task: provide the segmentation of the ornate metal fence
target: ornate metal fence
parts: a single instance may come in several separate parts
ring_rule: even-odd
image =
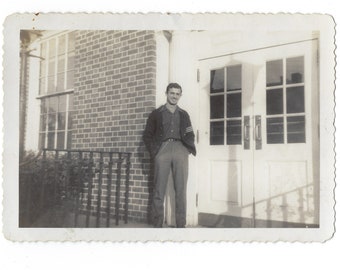
[[[119,221],[123,219],[127,224],[128,220],[130,165],[131,153],[96,151],[43,149],[41,156],[33,161],[20,165],[19,176],[19,226],[24,227],[110,227],[114,221],[115,225],[119,225]]]

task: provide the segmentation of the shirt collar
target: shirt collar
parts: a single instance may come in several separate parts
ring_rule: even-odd
[[[166,105],[165,104],[160,107],[160,112],[164,112],[162,111],[167,110]],[[179,111],[183,111],[177,104],[176,108],[176,112],[178,110]]]

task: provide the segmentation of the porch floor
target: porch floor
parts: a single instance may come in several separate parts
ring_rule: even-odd
[[[86,228],[86,215],[82,214],[78,214],[77,223],[75,221],[75,217],[74,213],[65,213],[61,211],[49,211],[36,220],[30,227],[34,227],[37,228],[42,227],[53,228]],[[107,226],[107,222],[106,218],[99,218],[99,223],[98,228],[105,228],[107,227],[112,228],[152,228],[152,225],[145,223],[133,221],[129,221],[126,224],[124,220],[119,220],[119,224],[116,226],[116,220],[112,218],[109,221],[109,226]],[[96,228],[97,218],[94,216],[89,216],[89,224],[88,228]]]
[[[75,217],[74,213],[65,213],[61,211],[49,211],[44,215],[39,218],[29,227],[36,228],[87,228],[86,223],[86,215],[82,214],[78,214],[77,224],[75,227]],[[124,220],[120,220],[118,225],[115,224],[115,219],[111,218],[109,224],[108,228],[153,228],[153,225],[147,223],[132,221],[128,221],[128,223],[125,223]],[[88,228],[96,228],[96,221],[97,221],[95,216],[89,216],[89,224]],[[106,223],[106,218],[99,218],[99,228],[107,228]],[[164,224],[162,228],[176,228],[173,226]],[[187,228],[199,228],[203,226],[187,226]]]

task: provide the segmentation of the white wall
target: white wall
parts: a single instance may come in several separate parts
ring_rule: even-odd
[[[169,42],[165,36],[163,31],[158,31],[155,33],[156,45],[156,62],[157,60],[156,67],[156,107],[158,107],[166,102],[166,98],[165,93],[169,80]]]
[[[289,31],[269,31],[267,28],[262,31],[190,31],[172,31],[172,39],[170,43],[169,76],[169,81],[179,83],[183,89],[183,95],[178,105],[187,110],[190,115],[195,133],[197,135],[199,116],[199,94],[199,87],[197,79],[197,70],[200,59],[213,57],[246,51],[251,51],[260,48],[268,47],[315,38],[315,34],[311,31],[299,31],[295,32]],[[197,219],[196,196],[198,192],[198,160],[200,152],[197,157],[190,156],[189,167],[189,171],[187,205],[187,225],[197,225]],[[159,92],[157,98],[164,98],[164,92]]]
[[[39,68],[40,58],[30,57],[28,58],[29,64],[29,73],[28,92],[26,124],[25,145],[25,150],[30,150],[37,151],[39,147],[38,144],[39,138],[38,133],[39,135],[40,100],[37,99],[39,92]],[[38,56],[40,55],[40,47],[36,42],[31,44],[30,49],[34,49],[31,54]]]

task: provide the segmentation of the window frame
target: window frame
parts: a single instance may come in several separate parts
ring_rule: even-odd
[[[46,58],[42,58],[39,65],[39,94],[36,98],[40,100],[39,129],[39,149],[48,148],[48,139],[50,133],[54,133],[54,142],[53,149],[58,149],[58,132],[64,132],[64,143],[62,150],[71,148],[71,142],[73,129],[72,125],[69,129],[69,121],[70,113],[74,113],[73,104],[70,104],[71,95],[74,95],[74,65],[72,69],[68,69],[69,55],[75,55],[75,45],[72,50],[69,50],[69,33],[75,33],[74,29],[69,31],[55,32],[41,39],[39,43],[40,55],[43,56],[42,45],[45,44],[46,48],[45,54]],[[51,98],[56,97],[59,99],[60,96],[65,96],[65,110],[61,111],[65,114],[65,129],[59,130],[58,123],[59,107],[59,101],[57,103],[57,108],[55,115],[54,131],[50,131],[48,128],[49,120],[49,112],[43,112],[42,105],[43,100],[51,100]],[[48,87],[49,67],[50,63],[49,52],[50,41],[54,39],[55,41],[54,70],[54,91],[49,91]],[[63,90],[58,91],[57,86],[58,74],[64,73]],[[73,70],[73,86],[67,89],[68,72]],[[59,45],[61,38],[64,38],[65,48],[63,53],[59,54]],[[59,61],[62,56],[64,59],[64,66],[62,72],[59,72],[58,67]],[[41,76],[42,61],[45,66],[45,71],[44,76]],[[41,84],[40,82],[43,77],[45,80],[44,89],[41,89]],[[44,128],[43,130],[42,116],[46,116]],[[73,108],[71,111],[70,108]]]
[[[243,118],[243,112],[242,103],[243,97],[242,72],[243,68],[242,63],[234,63],[236,64],[225,65],[221,67],[217,67],[210,70],[210,77],[212,71],[223,70],[224,81],[223,86],[223,91],[217,92],[211,92],[211,76],[210,78],[209,101],[210,105],[209,126],[210,131],[209,146],[239,146],[243,145],[243,136],[242,132]],[[230,90],[227,89],[228,79],[228,69],[233,67],[240,67],[240,76],[241,74],[240,81],[240,89],[236,89]],[[228,138],[231,140],[228,136],[228,132],[227,130],[228,126],[228,122],[232,122],[233,121],[240,121],[241,130],[240,135],[240,143],[228,143]],[[233,96],[231,95],[241,94],[240,100],[241,104],[240,111],[240,116],[227,116],[228,106],[228,97]],[[211,144],[211,136],[212,132],[211,127],[212,123],[216,123],[217,122],[223,122],[224,127],[223,144]],[[211,97],[216,97],[218,96],[223,97],[223,101],[224,105],[223,110],[223,117],[215,118],[211,118]]]
[[[283,144],[283,145],[287,144],[306,143],[306,123],[305,121],[304,134],[304,142],[289,142],[288,137],[288,118],[298,116],[304,117],[306,122],[306,103],[305,90],[306,92],[305,83],[306,85],[305,78],[305,60],[304,55],[297,55],[293,56],[271,59],[266,61],[266,73],[267,71],[267,62],[282,60],[282,83],[277,85],[268,86],[266,82],[265,92],[266,90],[266,99],[268,91],[274,91],[278,89],[282,89],[283,101],[283,110],[281,114],[268,114],[266,109],[266,126],[267,124],[266,133],[266,143],[271,145],[274,144]],[[287,90],[295,87],[303,87],[304,91],[303,90],[304,96],[303,102],[304,104],[304,112],[287,112]],[[303,57],[303,74],[304,78],[302,82],[287,82],[287,60],[290,59],[298,58]],[[283,118],[283,142],[275,143],[268,143],[268,130],[267,132],[268,125],[267,121],[272,118]],[[267,73],[266,76],[267,79]]]

